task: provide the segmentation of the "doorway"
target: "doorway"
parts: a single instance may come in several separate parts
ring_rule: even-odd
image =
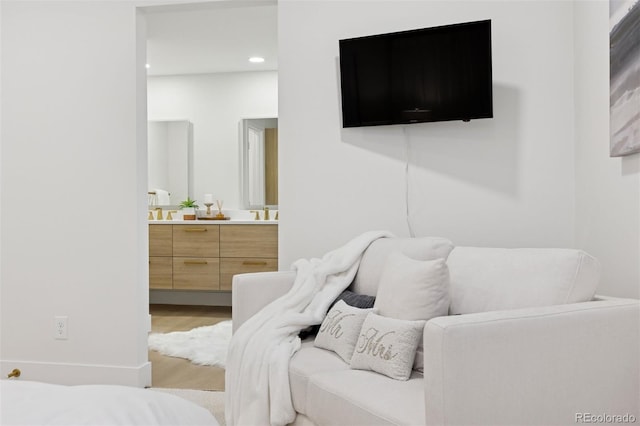
[[[203,193],[212,193],[225,200],[225,207],[242,209],[242,198],[240,181],[241,157],[238,147],[238,123],[242,117],[259,116],[256,111],[277,117],[277,2],[268,0],[260,2],[236,0],[145,7],[140,9],[146,21],[147,99],[148,120],[183,120],[192,123],[193,158],[189,163],[189,190],[193,198],[202,200]],[[211,324],[231,317],[231,310],[227,307],[189,305],[182,300],[166,304],[153,305],[149,308],[152,330],[158,332],[179,331],[185,328]],[[256,79],[274,81],[274,108],[255,101],[243,103],[239,101],[248,97],[246,93],[228,96],[229,85],[222,80],[242,76],[256,75]],[[189,387],[207,388],[206,384],[193,384],[190,378],[198,368],[182,362],[165,369],[154,353],[150,355],[154,386]],[[271,182],[264,195],[277,204],[277,192],[273,188],[277,188],[277,131],[274,139],[273,130],[265,131],[264,152],[264,177]],[[264,62],[249,62],[249,58],[258,54],[264,58]],[[205,379],[213,382],[209,388],[219,390],[215,379]],[[162,378],[155,375],[162,370],[167,371]],[[172,204],[179,203],[180,199],[171,199]],[[183,377],[184,384],[178,383]]]

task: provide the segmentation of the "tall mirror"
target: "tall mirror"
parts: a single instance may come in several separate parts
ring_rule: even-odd
[[[191,171],[192,124],[188,121],[148,121],[148,171],[149,205],[154,206],[167,206],[176,205],[191,195],[190,191]]]
[[[278,200],[278,118],[257,118],[255,119],[243,119],[240,124],[240,130],[242,137],[242,152],[241,161],[243,202],[244,208],[251,209],[262,208],[266,206],[277,209]]]

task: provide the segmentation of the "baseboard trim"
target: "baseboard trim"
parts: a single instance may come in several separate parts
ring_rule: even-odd
[[[165,290],[150,290],[149,295],[149,304],[185,305],[214,306],[231,306],[231,292],[215,291],[187,291]]]
[[[138,387],[151,387],[151,362],[146,362],[136,367],[105,365],[77,364],[40,362],[11,360],[0,360],[0,371],[5,378],[9,372],[16,368],[21,370],[21,376],[15,380],[35,381],[67,385],[102,384],[108,384]]]

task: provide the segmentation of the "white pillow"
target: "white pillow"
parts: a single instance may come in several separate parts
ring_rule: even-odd
[[[406,380],[410,377],[417,347],[426,321],[408,321],[382,317],[373,313],[369,313],[364,322],[352,357],[350,366],[354,369],[370,370],[380,373],[397,380]]]
[[[374,306],[382,316],[405,320],[422,320],[427,321],[435,317],[447,315],[450,303],[449,284],[449,271],[445,259],[428,260],[424,261],[412,259],[400,252],[391,252],[387,258],[381,274],[379,287]],[[423,367],[423,347],[421,338],[418,348],[414,365],[415,369],[422,371]]]
[[[347,304],[342,300],[340,300],[333,305],[327,314],[321,325],[314,342],[314,346],[333,351],[341,357],[345,362],[349,363],[351,359],[362,325],[367,315],[375,310],[373,308],[365,309],[356,308]]]
[[[385,261],[391,252],[397,251],[401,252],[413,259],[420,260],[431,260],[441,258],[447,258],[454,247],[453,243],[447,239],[436,237],[420,237],[416,238],[381,238],[371,243],[363,255],[356,275],[350,289],[359,294],[364,294],[374,296],[377,294],[381,274]]]

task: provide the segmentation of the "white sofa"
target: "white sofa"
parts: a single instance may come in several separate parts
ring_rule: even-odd
[[[587,423],[595,419],[640,421],[640,348],[640,300],[594,296],[599,277],[599,263],[593,258],[580,250],[558,249],[511,249],[455,247],[448,240],[429,238],[403,239],[378,239],[365,252],[351,289],[357,293],[375,295],[385,259],[392,251],[401,251],[410,258],[424,260],[448,256],[451,301],[448,315],[429,320],[424,327],[424,374],[414,370],[409,380],[399,381],[371,371],[354,370],[333,352],[314,347],[313,338],[303,342],[302,347],[291,359],[289,373],[293,404],[297,414],[295,425],[565,425]],[[233,281],[233,327],[238,327],[261,308],[289,290],[295,277],[293,272],[264,273],[236,275]]]

